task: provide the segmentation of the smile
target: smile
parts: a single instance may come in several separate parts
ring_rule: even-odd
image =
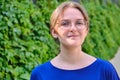
[[[78,35],[70,35],[67,37],[78,37]]]

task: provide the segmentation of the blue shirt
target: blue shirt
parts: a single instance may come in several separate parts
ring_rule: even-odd
[[[95,62],[88,66],[80,69],[72,70],[68,70],[60,69],[54,66],[50,63],[50,61],[47,62],[43,64],[38,66],[34,69],[33,70],[31,75],[30,80],[120,80],[120,78],[119,78],[117,73],[115,69],[111,63],[107,61],[99,59],[98,58]]]

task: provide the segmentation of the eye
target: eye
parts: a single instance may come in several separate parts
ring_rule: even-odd
[[[78,22],[77,20],[75,24],[78,26],[82,26],[85,25],[85,21],[83,20],[78,20]]]
[[[76,22],[76,25],[80,25],[78,26],[84,25],[84,23],[80,21]]]
[[[61,24],[61,26],[65,26],[65,27],[69,26],[70,22],[68,21],[62,21]]]

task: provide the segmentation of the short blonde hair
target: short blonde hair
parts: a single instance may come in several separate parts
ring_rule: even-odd
[[[88,15],[86,11],[79,3],[71,1],[67,1],[69,2],[64,2],[55,9],[52,14],[50,20],[50,30],[54,29],[54,28],[56,25],[56,23],[59,17],[64,11],[65,9],[69,7],[78,9],[82,14],[84,18],[87,23],[87,28],[89,25],[89,20]]]

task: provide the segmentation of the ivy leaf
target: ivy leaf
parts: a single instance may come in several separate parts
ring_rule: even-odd
[[[31,79],[30,78],[29,73],[23,73],[25,74],[21,74],[20,77],[21,78],[27,80]]]

